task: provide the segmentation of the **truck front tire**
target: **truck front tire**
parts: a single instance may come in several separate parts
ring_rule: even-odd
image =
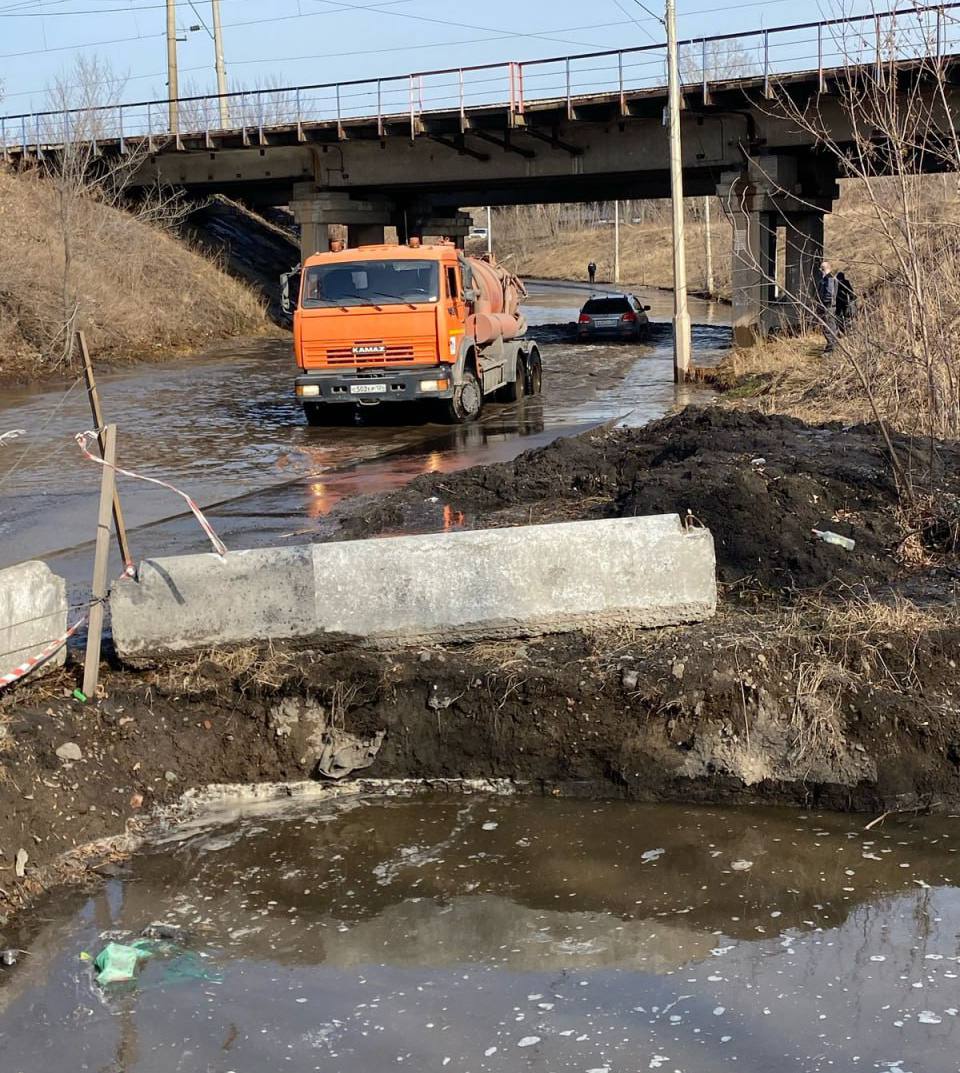
[[[455,390],[446,407],[447,417],[449,421],[460,424],[472,422],[478,418],[482,408],[483,400],[482,390],[474,372],[467,368],[463,373],[462,381]]]

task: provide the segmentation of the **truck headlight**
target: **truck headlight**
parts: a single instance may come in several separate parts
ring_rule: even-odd
[[[296,387],[296,395],[299,397],[315,397],[320,395],[320,387],[317,385],[304,385],[298,384]]]
[[[448,389],[451,382],[447,379],[435,379],[433,380],[424,380],[420,382],[419,387],[420,391],[425,392],[430,392],[443,391]]]

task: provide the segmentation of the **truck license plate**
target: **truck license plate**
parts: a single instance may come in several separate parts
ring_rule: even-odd
[[[349,389],[351,394],[374,394],[385,393],[387,389],[387,385],[379,383],[372,383],[370,384],[352,384]]]

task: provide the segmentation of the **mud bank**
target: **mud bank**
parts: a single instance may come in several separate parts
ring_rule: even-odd
[[[872,811],[950,806],[960,800],[960,713],[955,690],[960,628],[944,625],[918,633],[913,621],[891,628],[836,627],[813,616],[806,621],[728,612],[707,626],[632,635],[565,635],[522,645],[506,643],[383,653],[341,644],[324,648],[220,652],[139,675],[117,670],[104,679],[105,697],[94,707],[61,696],[73,681],[37,688],[4,711],[3,778],[0,782],[0,842],[4,867],[0,912],[8,913],[50,883],[80,875],[88,859],[81,853],[51,872],[35,872],[77,846],[125,833],[127,825],[205,784],[295,781],[315,777],[330,732],[381,745],[366,774],[379,778],[499,778],[532,792],[625,797],[644,801],[763,802]],[[15,878],[12,865],[21,848],[30,855],[24,879]],[[104,848],[123,854],[123,840]]]
[[[688,510],[714,531],[725,594],[718,618],[695,627],[639,632],[574,633],[529,640],[382,652],[333,636],[320,645],[208,652],[138,673],[116,666],[102,677],[104,697],[84,706],[72,698],[75,668],[0,699],[0,915],[7,915],[52,882],[81,877],[90,863],[126,851],[125,833],[193,788],[219,783],[297,782],[369,760],[360,773],[378,779],[503,779],[528,792],[621,797],[644,801],[759,802],[874,812],[950,808],[960,804],[960,624],[956,609],[957,557],[923,533],[905,556],[895,494],[874,429],[811,428],[790,419],[691,409],[644,429],[607,431],[557,443],[508,464],[419,478],[401,492],[344,506],[331,523],[333,538],[444,524],[457,511],[465,525],[522,524],[530,520]],[[956,494],[957,448],[942,447],[942,495]],[[828,528],[857,540],[853,552],[817,540],[811,529]],[[29,854],[23,877],[14,868],[20,849]],[[87,853],[76,850],[102,839],[119,839]]]

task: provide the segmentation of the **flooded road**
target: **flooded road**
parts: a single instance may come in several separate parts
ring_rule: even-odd
[[[620,417],[634,425],[661,416],[679,402],[697,399],[702,388],[673,386],[669,294],[654,291],[643,296],[655,322],[649,344],[580,345],[570,340],[570,327],[590,289],[575,284],[533,284],[525,311],[544,354],[544,394],[517,405],[488,403],[478,424],[462,427],[443,426],[421,413],[411,425],[408,417],[366,413],[364,423],[344,428],[308,428],[292,395],[294,369],[287,338],[230,345],[203,358],[137,367],[99,377],[105,415],[118,424],[120,465],[173,482],[201,503],[229,548],[308,540],[320,518],[344,497],[396,488],[422,472],[445,471],[512,458],[521,451]],[[0,430],[23,428],[27,433],[0,453],[0,566],[41,555],[76,586],[90,574],[89,545],[94,535],[99,469],[80,455],[72,436],[91,425],[85,391],[78,385],[65,395],[63,388],[7,390],[0,405]],[[121,477],[121,493],[136,558],[207,549],[206,540],[177,497],[153,486]],[[697,361],[710,364],[728,344],[727,309],[691,300]]]
[[[657,1069],[677,1073],[883,1070],[887,1073],[943,1073],[957,1069],[960,904],[954,819],[890,820],[865,832],[862,818],[768,809],[730,810],[539,798],[435,796],[358,799],[253,810],[134,859],[128,871],[91,896],[61,895],[39,912],[39,930],[24,940],[30,952],[12,972],[0,973],[0,1068],[11,1073],[88,1070],[118,1073],[313,1071],[376,1073],[397,1069],[459,1073],[631,1073]],[[99,988],[84,953],[95,955],[107,941],[129,941],[156,919],[188,932],[148,960],[135,983]]]

